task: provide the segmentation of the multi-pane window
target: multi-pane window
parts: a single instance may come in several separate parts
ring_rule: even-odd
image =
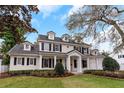
[[[26,49],[29,49],[30,45],[26,44],[25,47],[26,45]]]
[[[17,63],[18,65],[22,65],[22,58],[17,58]]]
[[[124,58],[124,55],[118,55],[118,58]]]
[[[14,57],[14,65],[24,65],[24,63],[25,59],[20,57],[16,58],[18,57]]]
[[[33,65],[34,63],[34,58],[30,58],[30,65]]]
[[[57,44],[55,46],[55,51],[60,51],[60,46],[61,45]]]
[[[27,65],[36,65],[36,58],[27,58]]]
[[[44,43],[44,50],[49,51],[49,43]]]
[[[82,60],[82,68],[87,68],[87,61],[86,60]]]
[[[42,68],[53,68],[54,66],[54,60],[50,58],[49,59],[47,58],[43,58],[42,61]]]

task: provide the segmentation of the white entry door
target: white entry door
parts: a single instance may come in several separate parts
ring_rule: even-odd
[[[72,72],[76,72],[77,70],[77,59],[72,59],[71,66],[71,70]]]

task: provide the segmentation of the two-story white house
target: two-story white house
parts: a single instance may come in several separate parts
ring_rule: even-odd
[[[37,41],[37,43],[33,44],[29,42],[25,42],[21,44],[16,44],[8,53],[10,56],[10,70],[53,70],[57,62],[61,62],[63,64],[64,68],[68,70],[70,72],[78,73],[82,73],[85,69],[102,69],[102,61],[104,57],[100,54],[99,54],[98,50],[91,50],[91,45],[84,43],[77,42],[76,40],[72,40],[68,34],[64,34],[60,39],[60,37],[56,37],[56,34],[52,31],[51,31],[46,34],[48,35],[39,35]]]

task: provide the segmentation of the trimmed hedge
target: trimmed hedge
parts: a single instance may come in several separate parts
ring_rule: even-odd
[[[55,74],[57,73],[53,70],[19,70],[17,71],[9,71],[10,76],[20,76],[24,75],[27,76],[31,76],[44,77],[62,77],[74,75],[70,73],[66,73],[60,76],[61,75]]]
[[[124,71],[114,71],[116,72],[111,71],[97,70],[86,70],[85,69],[84,74],[91,74],[100,76],[104,76],[118,78],[124,78]]]

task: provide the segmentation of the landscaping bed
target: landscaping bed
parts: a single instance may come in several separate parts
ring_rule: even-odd
[[[10,74],[6,72],[7,73],[0,73],[0,78],[4,78],[12,76]]]
[[[124,79],[124,71],[110,71],[96,70],[86,70],[85,69],[84,74],[91,74],[101,76],[111,77],[116,78],[120,78]]]
[[[9,75],[12,76],[30,76],[43,77],[64,77],[71,76],[74,74],[66,72],[62,75],[59,75],[54,72],[56,71],[51,70],[47,71],[49,70],[22,70],[18,71],[9,71]]]

